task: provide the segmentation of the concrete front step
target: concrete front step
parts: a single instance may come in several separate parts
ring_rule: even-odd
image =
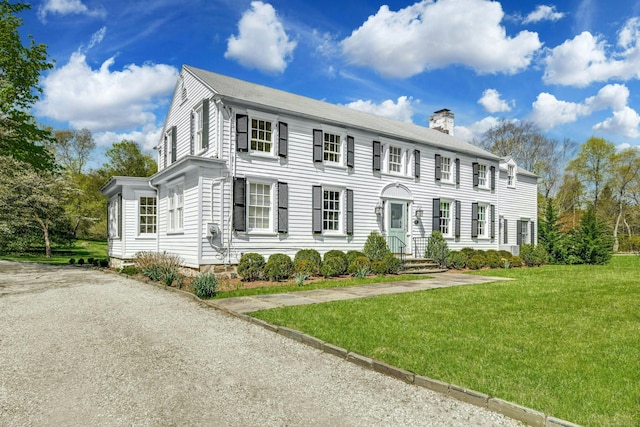
[[[407,258],[404,263],[404,267],[401,272],[411,274],[421,274],[445,271],[447,271],[440,268],[438,264],[429,259],[415,258]]]

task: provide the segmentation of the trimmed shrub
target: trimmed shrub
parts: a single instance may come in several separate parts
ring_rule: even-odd
[[[280,253],[276,253],[271,255],[268,260],[264,268],[263,274],[271,280],[275,281],[279,281],[284,279],[288,279],[292,274],[293,270],[293,264],[291,259],[288,255]]]
[[[476,270],[481,269],[487,265],[487,260],[485,256],[480,254],[477,254],[472,256],[468,261],[467,259],[466,265],[469,269]]]
[[[191,283],[191,287],[193,290],[194,294],[200,298],[213,298],[216,294],[218,283],[218,279],[216,275],[210,272],[206,272],[198,275]]]
[[[318,275],[319,273],[322,260],[320,253],[314,249],[302,249],[296,253],[293,262],[296,272],[306,272],[312,275]],[[303,270],[300,269],[299,264],[304,261],[311,266],[308,266]]]
[[[78,265],[84,265],[85,263],[85,262],[84,258],[80,258],[78,261]]]
[[[502,268],[504,265],[504,263],[501,258],[497,255],[497,251],[494,251],[494,253],[489,254],[486,256],[487,264],[488,267],[494,269],[498,268]]]
[[[347,262],[349,266],[351,265],[356,258],[361,257],[366,257],[363,252],[354,250],[350,250],[346,252]]]
[[[94,259],[93,257],[89,257],[87,261],[88,264],[94,264]]]
[[[381,235],[377,232],[373,231],[369,235],[365,243],[363,250],[364,255],[368,257],[372,262],[379,261],[383,260],[391,252],[387,245],[386,239]]]
[[[510,259],[510,261],[511,267],[516,268],[522,267],[523,266],[523,262],[521,258],[518,256],[512,256]]]
[[[467,247],[464,248],[460,250],[460,252],[466,259],[465,261],[467,261],[477,253],[477,252],[475,249]]]
[[[297,274],[305,274],[308,276],[319,275],[319,269],[313,261],[307,259],[303,259],[298,262],[295,266],[294,271]]]
[[[539,245],[525,244],[520,247],[520,256],[524,262],[528,266],[539,266],[547,263],[548,257],[547,253],[543,246]]]
[[[507,259],[511,258],[513,256],[511,253],[511,252],[504,250],[499,250],[498,253],[499,257]]]
[[[371,270],[371,262],[367,257],[363,256],[359,256],[354,259],[350,264],[348,268],[348,273],[356,277],[361,278],[366,276]]]
[[[486,257],[495,256],[499,256],[499,254],[497,250],[493,249],[489,249],[483,252]]]
[[[334,262],[332,268],[337,268],[338,270],[337,275],[342,275],[347,273],[348,265],[346,254],[344,252],[337,250],[330,250],[324,254],[323,264],[325,263],[330,259],[337,259],[341,260],[338,262]]]
[[[94,267],[98,267],[99,266],[100,260],[96,259],[92,259],[94,260],[91,262]]]
[[[450,251],[446,263],[446,267],[450,269],[462,269],[466,267],[467,257],[462,253],[458,251]]]
[[[109,260],[107,259],[101,259],[103,260],[99,260],[99,266],[103,268],[107,268],[109,265]]]
[[[397,274],[400,270],[402,267],[402,263],[400,259],[393,255],[394,254],[389,253],[383,260],[385,264],[386,268],[386,274]]]
[[[387,270],[386,262],[382,261],[373,261],[371,264],[371,270],[373,274],[380,275],[385,275]]]
[[[70,260],[69,258],[69,263],[70,265],[74,265],[76,262],[77,261],[73,258],[71,258]]]
[[[337,257],[330,257],[323,261],[320,271],[321,275],[325,277],[336,277],[342,275],[346,269],[346,262],[345,258]]]
[[[441,267],[445,267],[446,265],[447,256],[449,252],[448,245],[441,232],[436,230],[432,232],[427,245],[425,252],[425,257],[431,259]]]
[[[264,258],[262,255],[255,253],[246,253],[241,256],[237,269],[237,272],[243,281],[250,281],[259,280],[263,275],[263,270],[266,263]]]
[[[126,266],[122,268],[121,273],[122,273],[126,275],[131,276],[139,273],[139,269],[134,266]]]

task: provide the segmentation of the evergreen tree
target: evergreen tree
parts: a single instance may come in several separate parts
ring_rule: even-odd
[[[552,199],[548,198],[545,205],[544,215],[539,222],[539,244],[543,246],[550,257],[552,263],[564,263],[566,258],[566,250],[563,233],[561,231],[558,212],[555,207]]]
[[[601,222],[597,219],[593,205],[590,205],[581,218],[580,227],[574,235],[573,255],[581,260],[584,264],[605,264],[611,259],[612,251],[613,241],[609,234]]]

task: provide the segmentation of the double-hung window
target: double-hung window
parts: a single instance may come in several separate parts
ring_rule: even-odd
[[[452,226],[451,228],[452,223],[451,219],[452,209],[452,205],[450,201],[442,200],[440,202],[440,231],[443,236],[447,237],[452,235]]]
[[[340,191],[325,189],[323,192],[323,223],[322,227],[323,231],[330,231],[339,232],[341,228],[340,226],[341,212],[341,193]]]
[[[398,174],[403,173],[403,155],[401,147],[389,146],[388,153],[388,169],[389,173],[393,173]]]
[[[178,232],[183,230],[184,212],[184,202],[183,185],[177,185],[169,189],[167,203],[167,212],[168,232]]]
[[[474,238],[488,238],[495,239],[495,216],[496,212],[495,205],[491,205],[486,203],[472,203],[472,219],[471,236]]]
[[[478,204],[477,211],[477,229],[478,237],[487,237],[487,229],[488,231],[487,222],[487,205]]]
[[[331,235],[353,234],[354,220],[354,201],[353,190],[332,187],[312,186],[312,205],[313,209],[312,220],[312,229],[313,233],[321,234],[324,233]]]
[[[515,170],[515,166],[513,165],[508,165],[508,169],[507,184],[508,187],[515,187],[515,177],[516,179]]]
[[[157,199],[153,196],[144,196],[139,198],[139,225],[138,232],[140,235],[149,234],[155,234],[157,225]]]
[[[120,238],[121,234],[121,229],[122,219],[121,214],[122,196],[119,194],[108,202],[108,234],[110,238]]]
[[[452,159],[449,157],[443,157],[445,156],[441,157],[441,181],[450,182],[452,182],[453,178],[452,169]]]
[[[478,164],[478,187],[486,188],[488,183],[487,176],[487,166],[484,164]]]
[[[248,205],[248,231],[272,231],[272,185],[270,184],[249,182]]]
[[[341,144],[341,136],[337,134],[327,133],[325,131],[323,138],[324,143],[323,150],[323,158],[325,162],[340,164],[341,162],[342,149]]]
[[[250,146],[251,152],[269,154],[273,154],[273,134],[272,121],[259,118],[251,118],[251,133]]]
[[[204,150],[203,141],[203,121],[204,123],[203,114],[203,109],[201,104],[194,111],[194,129],[195,145],[198,153]]]

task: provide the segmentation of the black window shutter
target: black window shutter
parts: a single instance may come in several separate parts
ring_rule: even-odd
[[[165,133],[163,144],[163,167],[166,167],[167,165],[167,157],[168,147],[167,140],[167,136]]]
[[[355,146],[354,137],[350,136],[347,136],[347,167],[352,168],[354,167],[355,161]]]
[[[440,199],[435,197],[432,201],[432,231],[440,231]]]
[[[313,162],[323,162],[323,131],[319,129],[313,129]]]
[[[490,227],[490,235],[491,239],[494,239],[495,237],[495,205],[491,205],[490,208],[491,223]]]
[[[278,182],[278,233],[288,233],[288,184],[284,182]]]
[[[414,153],[414,176],[417,178],[421,177],[420,176],[420,152],[419,150],[415,150]]]
[[[209,108],[210,104],[209,103],[209,99],[204,99],[202,109],[203,118],[202,135],[202,146],[205,150],[209,148]]]
[[[479,183],[478,163],[472,163],[473,177],[473,186],[476,187],[480,184]]]
[[[281,157],[287,157],[288,153],[288,124],[283,122],[278,122],[278,133],[279,137],[278,150],[278,155]]]
[[[233,194],[233,224],[234,230],[243,232],[246,231],[246,182],[245,178],[234,178]]]
[[[322,187],[320,186],[313,186],[312,191],[312,233],[322,233],[322,206],[323,202]]]
[[[472,216],[471,233],[471,237],[478,237],[478,203],[472,203]]]
[[[178,127],[174,126],[171,129],[171,161],[172,163],[176,161],[177,157],[177,128]]]
[[[346,220],[347,218],[346,225],[346,234],[353,235],[354,231],[354,209],[353,190],[347,188],[346,193],[347,198],[346,207],[346,214],[347,212]]]
[[[534,221],[531,221],[531,244],[535,244],[535,225]]]
[[[193,155],[195,151],[194,147],[195,141],[195,112],[192,111],[190,117],[190,154]]]
[[[490,168],[490,172],[491,176],[490,175],[491,183],[490,181],[491,186],[491,190],[495,190],[495,180],[496,170],[495,166],[491,166]]]
[[[455,214],[455,237],[460,237],[461,233],[461,200],[460,202],[459,200],[455,202],[456,213]]]
[[[508,222],[506,218],[504,220],[503,218],[504,235],[504,239],[503,243],[506,244],[508,244]]]
[[[440,154],[435,154],[435,169],[434,167],[435,173],[435,180],[441,180],[441,169],[442,163]]]
[[[248,151],[248,115],[237,114],[236,117],[236,147],[237,151],[244,152]]]
[[[455,170],[456,168],[455,175],[455,180],[456,184],[460,184],[460,160],[461,159],[457,158],[455,160]]]
[[[373,141],[373,171],[380,171],[381,169],[381,143],[378,141]]]
[[[518,246],[522,245],[522,222],[521,220],[517,220],[517,244]]]

